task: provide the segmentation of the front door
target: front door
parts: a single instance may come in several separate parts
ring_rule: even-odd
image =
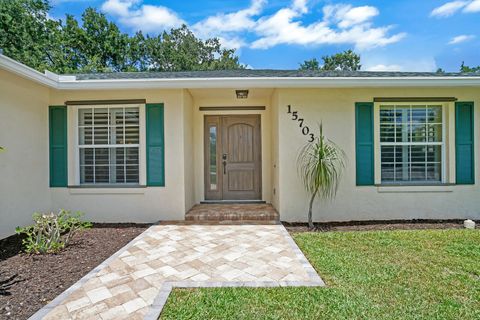
[[[260,115],[226,115],[224,116],[205,116],[205,200],[261,200],[261,142]]]

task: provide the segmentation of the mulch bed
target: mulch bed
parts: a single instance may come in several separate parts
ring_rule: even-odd
[[[431,229],[458,229],[463,228],[463,220],[389,220],[385,221],[359,221],[337,222],[314,223],[315,228],[311,231],[306,223],[295,223],[281,222],[289,232],[318,232],[341,231],[359,231],[382,230],[408,230]]]
[[[49,255],[33,255],[22,253],[21,237],[15,235],[0,241],[0,283],[10,280],[12,286],[5,292],[0,292],[0,319],[26,319],[40,309],[98,265],[129,242],[146,229],[149,225],[127,224],[95,224],[93,228],[78,233],[73,240],[72,244],[60,253]]]

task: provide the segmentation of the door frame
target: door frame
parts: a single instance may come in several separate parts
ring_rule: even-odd
[[[258,142],[258,153],[259,161],[257,170],[258,177],[259,199],[244,199],[248,201],[255,200],[262,200],[263,196],[262,186],[263,187],[262,167],[263,163],[262,150],[262,114],[210,114],[208,115],[204,115],[203,138],[204,147],[203,150],[204,172],[203,176],[204,182],[204,200],[209,201],[226,201],[231,202],[235,200],[223,199],[223,186],[222,159],[219,155],[223,149],[222,118],[235,117],[244,117],[257,118],[258,120]],[[216,127],[217,140],[216,141],[216,174],[217,178],[216,185],[216,190],[211,190],[210,175],[210,128]],[[236,200],[240,202],[244,200]]]

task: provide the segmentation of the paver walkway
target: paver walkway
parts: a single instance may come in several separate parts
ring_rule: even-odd
[[[35,319],[157,319],[167,299],[172,287],[208,287],[241,286],[261,287],[274,286],[323,286],[323,282],[282,225],[157,225],[149,228],[130,243],[100,265],[45,307],[30,318]]]

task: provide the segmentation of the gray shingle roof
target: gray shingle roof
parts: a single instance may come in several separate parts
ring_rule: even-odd
[[[240,69],[238,70],[193,71],[167,72],[122,72],[100,73],[75,74],[77,80],[93,80],[128,79],[169,79],[222,78],[264,78],[273,77],[277,78],[316,77],[322,78],[323,77],[383,77],[480,77],[480,73],[445,73],[423,72],[383,72],[361,71],[322,71],[300,70],[282,70]]]

